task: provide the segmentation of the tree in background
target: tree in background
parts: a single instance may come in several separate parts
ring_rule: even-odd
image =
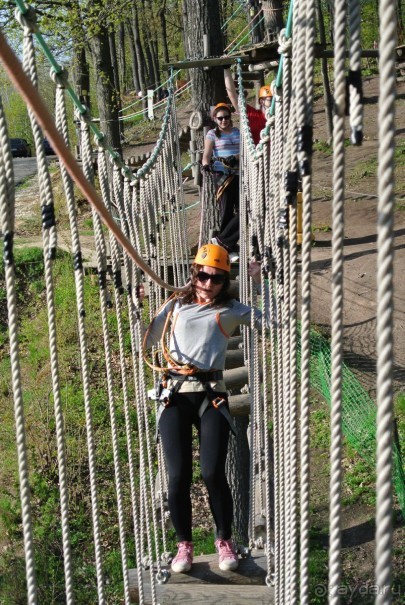
[[[206,56],[219,56],[223,54],[223,37],[221,27],[221,20],[218,0],[184,0],[183,7],[184,43],[185,54],[188,59],[200,59]],[[226,100],[223,73],[223,68],[212,68],[206,69],[194,68],[189,70],[192,83],[192,100],[194,109],[202,113],[206,121],[211,107],[215,103]]]
[[[277,40],[278,33],[281,31],[284,26],[283,15],[283,4],[281,0],[262,0],[261,4],[262,4],[264,23],[265,41],[269,42],[273,40]]]

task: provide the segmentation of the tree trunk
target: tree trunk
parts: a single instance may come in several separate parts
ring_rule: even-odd
[[[134,39],[132,26],[129,21],[127,24],[127,29],[129,40],[129,45],[131,57],[131,66],[133,81],[133,86],[137,93],[141,90],[141,87],[139,79],[138,70],[138,65],[136,53],[135,48]]]
[[[90,111],[90,82],[89,65],[87,61],[85,49],[83,46],[77,46],[74,51],[73,68],[74,87],[79,98],[82,104],[86,106]]]
[[[119,102],[114,85],[114,76],[111,58],[108,31],[104,25],[100,25],[97,35],[93,35],[90,40],[91,51],[93,60],[94,72],[96,76],[96,86],[99,112],[100,122],[100,129],[105,135],[107,144],[122,155],[120,136],[118,125],[118,116]]]
[[[323,83],[323,90],[325,105],[326,122],[328,133],[328,144],[331,144],[333,137],[333,127],[332,104],[332,98],[328,70],[328,60],[324,56],[321,60],[321,67]],[[321,46],[326,47],[326,39],[324,22],[322,9],[320,0],[317,0],[316,8],[318,21],[319,35]]]
[[[120,86],[121,90],[125,91],[128,87],[128,81],[126,72],[127,66],[126,66],[125,43],[125,26],[124,22],[119,23],[118,36],[118,58],[119,66]]]
[[[134,46],[136,55],[138,72],[138,78],[140,86],[140,89],[144,95],[145,93],[145,60],[140,38],[139,24],[138,15],[137,9],[135,3],[132,11],[132,29],[134,42]]]
[[[397,32],[398,44],[402,44],[403,42],[404,32],[404,28],[402,12],[402,0],[397,0],[396,10],[397,14]]]
[[[183,17],[185,49],[187,58],[204,58],[204,34],[208,35],[208,55],[213,56],[220,56],[223,52],[223,40],[218,2],[214,0],[183,0]],[[205,125],[209,122],[209,113],[211,106],[226,99],[223,72],[223,67],[206,69],[191,69],[190,77],[192,82],[192,100],[194,108],[202,113]]]
[[[154,78],[155,84],[155,88],[157,88],[160,84],[160,75],[159,60],[158,43],[156,38],[154,38],[151,42],[151,47],[153,67]]]
[[[279,33],[283,27],[282,0],[262,0],[262,4],[264,21],[265,39],[267,42],[276,41]]]
[[[122,107],[121,100],[121,94],[119,76],[119,72],[117,54],[115,39],[115,33],[112,29],[109,33],[109,44],[114,84],[117,109],[119,116],[119,111]],[[120,136],[121,141],[123,137],[123,121],[118,121],[119,132]]]
[[[329,38],[329,43],[333,48],[334,42],[334,5],[333,0],[329,0],[327,1],[327,5],[329,20],[329,33],[330,39]],[[378,5],[377,7],[377,14],[378,12]]]
[[[147,71],[147,77],[146,84],[147,88],[155,88],[156,85],[154,77],[154,69],[152,55],[151,42],[149,38],[144,31],[144,48],[146,57]]]
[[[246,9],[249,22],[249,27],[251,31],[251,41],[253,45],[258,44],[263,41],[264,34],[264,30],[262,18],[263,14],[261,10],[260,2],[257,0],[249,0]]]
[[[158,15],[160,19],[161,31],[161,38],[163,57],[163,62],[168,64],[170,60],[169,54],[167,37],[166,18],[166,13],[165,15],[166,7],[166,0],[164,0],[160,9],[159,10]]]

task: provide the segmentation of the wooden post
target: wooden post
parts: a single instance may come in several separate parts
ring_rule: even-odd
[[[148,118],[151,122],[154,118],[154,109],[153,105],[154,101],[154,90],[152,89],[148,89],[147,92],[148,114],[147,112]]]

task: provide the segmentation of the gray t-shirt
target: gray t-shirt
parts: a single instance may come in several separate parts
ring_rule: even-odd
[[[241,303],[234,299],[220,306],[211,303],[205,304],[194,303],[190,304],[182,304],[180,298],[175,301],[170,300],[161,308],[151,324],[146,342],[146,348],[150,348],[160,340],[168,314],[173,307],[173,312],[171,317],[169,349],[171,355],[182,364],[191,364],[202,371],[217,370],[223,370],[225,366],[225,359],[229,338],[239,325],[251,326],[252,308]],[[254,324],[257,329],[261,329],[262,315],[258,309],[254,309]]]

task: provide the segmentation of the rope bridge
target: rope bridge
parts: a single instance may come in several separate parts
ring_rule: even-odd
[[[39,395],[38,410],[33,405],[27,366],[27,328],[19,293],[17,238],[15,234],[15,185],[6,118],[0,103],[0,210],[7,306],[11,380],[13,393],[27,604],[50,602],[49,584],[53,582],[58,593],[55,601],[80,602],[78,589],[87,591],[87,602],[112,603],[217,602],[310,603],[310,389],[316,387],[331,404],[330,533],[328,603],[338,603],[341,584],[342,444],[344,434],[377,469],[376,548],[375,584],[379,587],[376,604],[391,604],[393,476],[402,511],[405,506],[405,482],[400,453],[392,439],[393,407],[392,368],[392,245],[395,72],[395,6],[386,0],[380,4],[381,42],[380,73],[384,91],[380,105],[378,263],[377,406],[360,389],[343,362],[343,286],[346,3],[335,4],[335,75],[332,333],[330,350],[311,327],[311,270],[312,111],[314,87],[314,3],[309,0],[291,5],[286,30],[280,34],[281,68],[274,87],[274,101],[258,146],[253,144],[246,113],[241,67],[237,65],[241,119],[241,212],[239,300],[268,309],[272,328],[268,333],[244,329],[230,352],[226,377],[232,415],[249,420],[250,483],[239,487],[249,498],[249,517],[235,528],[242,560],[237,574],[219,572],[211,555],[196,557],[197,583],[170,577],[170,522],[166,505],[167,479],[161,446],[154,441],[156,410],[147,393],[158,377],[146,371],[139,348],[144,320],[150,320],[164,299],[163,290],[180,290],[188,280],[189,250],[174,92],[171,81],[160,136],[148,162],[134,174],[108,147],[70,87],[66,73],[52,60],[56,94],[55,121],[48,113],[38,92],[33,37],[41,38],[32,12],[22,2],[18,15],[25,35],[22,66],[0,33],[0,57],[9,76],[27,102],[36,150],[44,257],[38,263],[45,289],[48,346],[35,380]],[[43,147],[43,130],[58,154],[71,235],[69,262],[58,251],[58,222],[52,180]],[[93,287],[84,274],[80,226],[74,184],[91,203],[99,288]],[[58,563],[47,576],[40,564],[41,520],[52,512],[49,528],[58,542]],[[69,151],[65,93],[73,99],[80,121],[82,171]],[[212,205],[213,188],[207,176],[202,184],[201,242],[206,238],[218,219]],[[350,120],[353,144],[362,143],[362,98],[353,82],[350,88]],[[359,2],[350,6],[350,70],[359,73]],[[40,438],[41,396],[51,403],[44,432],[52,455],[38,460],[33,441]],[[71,335],[60,333],[60,287],[71,282],[74,298],[62,307],[73,327]],[[252,255],[262,260],[262,284],[260,300],[246,269]],[[303,202],[301,265],[299,276],[297,244],[297,198],[301,190]],[[46,465],[53,468],[53,503],[43,495]],[[97,191],[91,150],[91,132],[98,144]],[[143,309],[137,294],[145,279],[148,287],[148,307]],[[60,346],[69,337],[75,349],[67,362]],[[73,386],[67,385],[66,366],[77,366]],[[73,449],[81,448],[82,459],[74,460]],[[232,473],[232,451],[227,465]]]

